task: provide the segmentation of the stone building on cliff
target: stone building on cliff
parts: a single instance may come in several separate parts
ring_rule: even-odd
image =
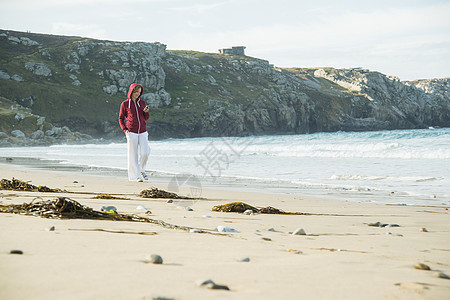
[[[219,53],[222,54],[227,54],[240,55],[245,56],[245,46],[234,46],[230,48],[227,48],[219,49]]]

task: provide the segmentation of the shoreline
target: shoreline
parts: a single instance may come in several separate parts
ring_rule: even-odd
[[[450,203],[447,198],[439,199],[435,199],[432,194],[426,197],[422,195],[419,197],[406,194],[402,192],[396,193],[385,190],[367,189],[363,187],[357,190],[353,189],[337,188],[336,189],[310,186],[296,186],[287,182],[277,182],[274,184],[267,180],[260,180],[248,178],[239,178],[219,176],[215,177],[200,176],[189,174],[174,174],[155,171],[147,171],[150,175],[150,180],[164,185],[164,189],[173,188],[173,181],[196,181],[191,183],[201,188],[230,191],[241,192],[241,191],[280,195],[301,196],[307,196],[313,198],[334,200],[346,202],[365,203],[372,203],[390,205],[396,205],[442,207],[448,207]],[[57,159],[51,160],[38,158],[22,157],[4,157],[0,156],[0,164],[4,163],[21,167],[35,169],[45,171],[54,171],[70,173],[79,173],[125,179],[127,175],[127,170],[108,167],[98,167],[75,165]]]
[[[194,201],[158,199],[140,198],[139,192],[152,186],[167,190],[168,178],[142,183],[130,182],[124,178],[54,170],[41,170],[24,166],[1,163],[1,178],[16,178],[33,184],[69,190],[70,194],[61,194],[0,190],[0,204],[20,204],[25,202],[54,199],[61,195],[97,210],[106,205],[114,205],[120,213],[146,216],[137,206],[144,205],[152,212],[148,217],[177,225],[207,230],[216,234],[203,234],[170,229],[154,224],[134,222],[76,219],[53,219],[4,213],[0,214],[0,298],[9,299],[153,299],[159,296],[175,299],[294,299],[300,297],[307,299],[442,299],[450,295],[450,280],[436,277],[440,273],[450,275],[450,227],[447,207],[389,205],[340,201],[299,195],[260,193],[243,190],[203,188],[201,199]],[[286,211],[307,213],[310,215],[279,215],[227,213],[211,211],[212,206],[238,201],[259,207],[271,206]],[[209,279],[220,285],[226,285],[230,290],[213,290],[198,286],[197,281]],[[129,199],[92,199],[96,193],[107,193],[122,196]],[[145,257],[151,254],[159,254],[163,259],[163,264],[144,263]],[[234,228],[238,233],[219,233],[216,229],[219,225]],[[367,224],[379,222],[400,227],[374,227]],[[187,187],[179,187],[178,195],[185,195],[192,191]],[[432,269],[428,271],[413,268],[420,263],[428,265]],[[306,235],[292,235],[299,228],[304,229]],[[9,254],[11,250],[23,250],[23,255]],[[50,226],[55,226],[55,231],[47,231]]]

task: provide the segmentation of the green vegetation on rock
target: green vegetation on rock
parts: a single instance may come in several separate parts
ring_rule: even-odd
[[[276,68],[265,60],[244,56],[181,50],[166,50],[166,46],[160,43],[118,42],[0,30],[0,146],[92,141],[89,136],[122,142],[124,138],[117,121],[120,104],[126,97],[129,85],[136,81],[144,87],[143,99],[152,107],[148,127],[151,138],[214,136],[235,136],[259,134],[288,134],[344,130],[370,130],[450,126],[449,78],[408,82],[400,82],[397,78],[358,68],[348,69],[320,68]]]

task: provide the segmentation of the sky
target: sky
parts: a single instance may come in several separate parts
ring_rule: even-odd
[[[104,40],[158,42],[165,44],[169,50],[191,50],[217,53],[219,49],[234,46],[246,46],[246,55],[267,60],[276,67],[324,67],[347,68],[359,67],[408,80],[450,77],[450,0],[307,0],[106,0],[0,0],[0,28],[5,30],[28,31],[38,33],[86,37]]]

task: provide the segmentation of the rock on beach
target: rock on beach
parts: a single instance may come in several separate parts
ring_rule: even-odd
[[[210,289],[211,289],[230,290],[228,286],[225,285],[221,285],[217,284],[213,281],[209,279],[207,280],[198,280],[197,282],[198,286]]]
[[[220,232],[224,233],[226,232],[236,233],[240,232],[235,229],[227,226],[220,225],[217,227],[217,231]]]
[[[145,259],[146,264],[147,263],[158,264],[162,264],[163,262],[163,260],[161,256],[157,254],[150,254],[152,255],[148,255]]]
[[[291,234],[294,235],[306,235],[306,233],[304,229],[302,228],[298,228]]]

